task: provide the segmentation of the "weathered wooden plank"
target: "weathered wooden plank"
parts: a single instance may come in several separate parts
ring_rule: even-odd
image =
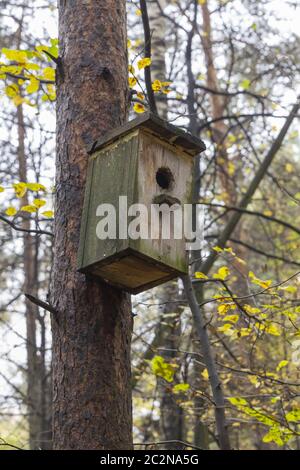
[[[91,154],[125,135],[134,129],[141,128],[145,131],[151,131],[151,133],[158,136],[161,140],[165,140],[170,143],[181,148],[184,151],[192,156],[194,156],[205,150],[205,145],[203,141],[178,127],[173,125],[153,114],[149,112],[147,112],[142,115],[120,127],[106,134],[100,139],[90,145],[87,152]]]

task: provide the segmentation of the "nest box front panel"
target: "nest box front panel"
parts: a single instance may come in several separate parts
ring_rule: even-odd
[[[153,136],[146,133],[141,133],[139,144],[139,151],[137,185],[138,186],[137,197],[139,201],[146,205],[149,214],[151,214],[151,205],[154,205],[152,211],[157,212],[154,206],[177,207],[183,210],[184,204],[192,203],[193,163],[193,159],[190,155],[186,155],[181,149],[160,140]],[[136,249],[140,252],[151,257],[164,264],[175,269],[180,273],[186,273],[188,270],[188,264],[185,239],[182,226],[182,235],[181,239],[174,239],[174,217],[172,211],[170,211],[170,238],[163,239],[162,224],[153,232],[152,218],[148,216],[148,232],[155,236],[145,240],[141,239],[137,240],[135,244]]]

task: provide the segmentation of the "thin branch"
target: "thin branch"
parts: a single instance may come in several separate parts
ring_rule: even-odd
[[[244,214],[256,216],[281,225],[299,234],[300,236],[300,229],[284,221],[272,216],[267,215],[258,211],[252,211],[245,208],[238,207],[234,206],[230,206],[222,204],[201,202],[202,205],[206,205],[206,206],[222,208],[226,210],[226,212],[231,211],[235,211],[240,212]]]
[[[132,445],[137,446],[146,446],[144,447],[151,446],[163,445],[172,444],[178,444],[183,446],[184,448],[189,447],[193,449],[199,450],[203,450],[203,449],[187,442],[180,440],[168,440],[166,441],[149,442],[141,443],[135,443]]]
[[[151,39],[151,35],[149,19],[147,6],[146,4],[146,0],[140,0],[140,7],[142,14],[142,18],[144,31],[145,51],[145,57],[152,59],[151,58],[152,54]],[[157,109],[154,93],[152,87],[151,70],[151,66],[149,66],[144,68],[145,81],[147,92],[148,99],[150,110],[153,113],[158,114]]]
[[[51,305],[50,304],[39,299],[27,293],[24,293],[25,297],[31,302],[36,305],[53,314],[53,315],[57,315],[58,313],[56,309]]]
[[[53,237],[54,237],[53,233],[43,230],[29,229],[25,229],[16,225],[16,224],[3,216],[0,215],[0,220],[4,222],[10,226],[12,228],[17,231],[23,232],[31,234],[46,235]]]
[[[254,194],[268,170],[279,150],[290,127],[300,108],[299,98],[297,102],[293,107],[290,113],[278,135],[265,157],[250,184],[238,207],[241,209],[246,209],[248,205],[251,201]],[[223,248],[237,226],[242,216],[242,212],[235,211],[225,227],[217,241],[217,245]],[[200,271],[207,275],[209,272],[218,254],[213,250],[211,250],[210,254],[202,264]]]
[[[204,319],[200,310],[192,284],[190,277],[187,275],[182,277],[186,296],[192,313],[198,337],[200,341],[200,346],[202,351],[203,359],[208,371],[210,383],[215,404],[215,411],[216,427],[217,427],[220,449],[225,450],[231,450],[225,414],[225,400],[221,382],[218,373]]]

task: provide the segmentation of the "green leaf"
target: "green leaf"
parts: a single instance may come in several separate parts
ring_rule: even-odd
[[[240,86],[245,90],[248,90],[250,87],[251,83],[249,79],[245,79],[241,82]]]

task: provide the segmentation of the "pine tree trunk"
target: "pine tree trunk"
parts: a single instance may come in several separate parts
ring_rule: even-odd
[[[80,1],[59,0],[59,30],[61,63],[58,69],[57,123],[56,202],[54,262],[52,280],[51,301],[58,313],[52,320],[53,332],[53,393],[54,415],[53,436],[55,449],[130,449],[132,445],[130,350],[132,322],[129,296],[121,291],[87,278],[77,272],[76,261],[79,239],[80,222],[86,176],[87,161],[86,144],[97,138],[107,131],[125,122],[127,115],[127,72],[125,0]]]

